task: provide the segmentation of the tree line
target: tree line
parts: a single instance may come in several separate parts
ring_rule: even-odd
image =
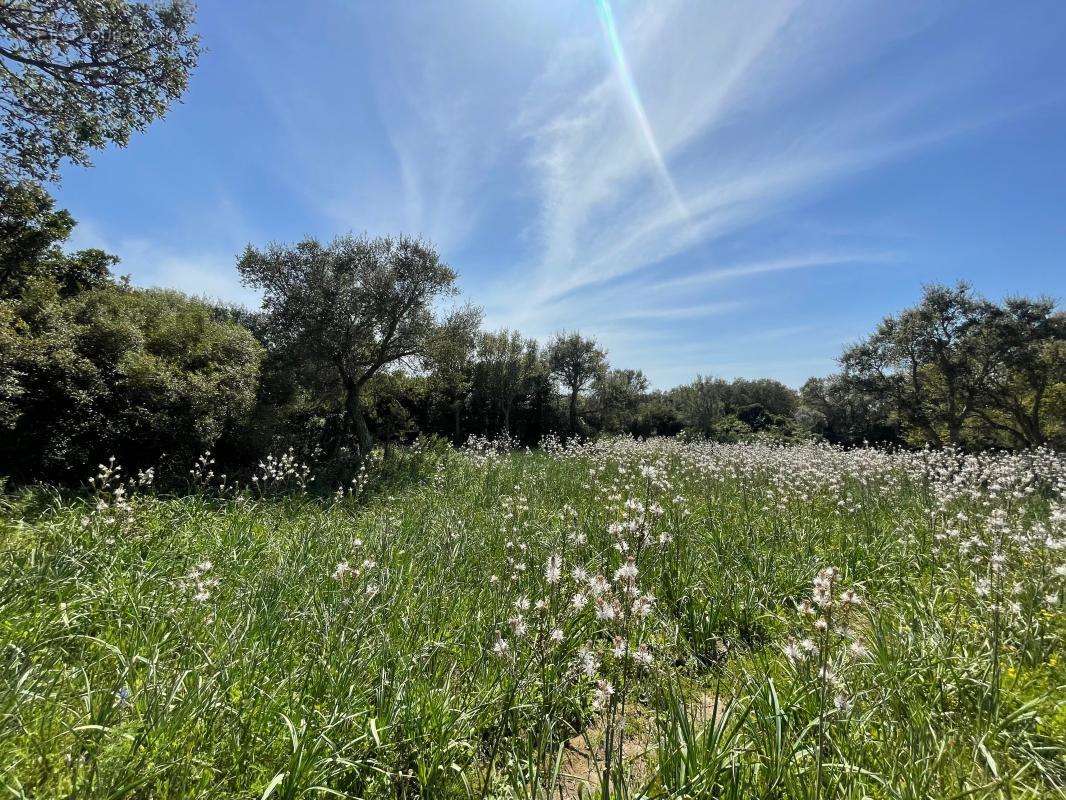
[[[844,351],[836,375],[808,380],[798,392],[776,380],[699,377],[670,390],[652,390],[642,370],[613,366],[597,341],[578,332],[560,332],[544,344],[513,330],[483,331],[479,310],[458,300],[455,274],[431,244],[416,238],[353,236],[247,248],[236,264],[244,282],[263,295],[260,309],[222,305],[168,290],[138,288],[112,274],[118,259],[99,250],[64,251],[75,221],[38,185],[4,184],[0,198],[0,469],[22,479],[76,480],[91,465],[113,455],[132,467],[171,462],[176,472],[208,449],[231,471],[249,469],[269,453],[292,449],[301,459],[341,473],[353,470],[369,451],[432,433],[460,444],[470,436],[505,437],[531,447],[547,436],[692,435],[728,442],[757,437],[787,441],[819,436],[839,444],[954,445],[965,448],[1059,446],[1066,442],[1066,317],[1051,300],[1014,297],[995,305],[964,285],[927,287],[918,305],[885,319],[868,338]]]
[[[369,450],[433,433],[459,443],[471,436],[507,437],[516,444],[535,445],[549,435],[584,437],[617,433],[646,436],[687,434],[727,442],[753,437],[787,441],[818,436],[846,446],[870,442],[903,446],[1022,447],[1066,445],[1066,319],[1052,299],[1012,297],[996,305],[964,285],[927,287],[917,306],[885,319],[868,338],[843,352],[837,374],[807,381],[798,392],[773,379],[731,380],[702,376],[670,390],[651,390],[643,371],[612,365],[602,345],[577,331],[561,332],[543,343],[512,330],[483,331],[479,310],[458,300],[455,273],[430,243],[411,237],[351,236],[247,248],[236,263],[243,280],[264,298],[260,309],[227,306],[163,289],[139,289],[114,273],[118,258],[98,250],[67,251],[75,221],[40,184],[58,178],[61,162],[89,165],[91,151],[109,144],[123,146],[182,97],[200,51],[192,7],[181,0],[159,3],[25,0],[0,13],[0,472],[20,480],[78,481],[93,465],[114,455],[129,467],[169,464],[177,475],[204,451],[213,450],[220,469],[248,470],[272,452],[289,451],[329,472],[351,473]]]

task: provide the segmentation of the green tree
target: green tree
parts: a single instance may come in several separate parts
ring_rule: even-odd
[[[62,246],[76,223],[66,211],[57,211],[49,194],[31,183],[0,183],[0,470],[30,478],[82,478],[87,466],[114,454],[130,465],[153,463],[164,452],[180,458],[212,446],[226,427],[242,416],[255,393],[261,349],[244,327],[221,319],[215,309],[173,292],[135,290],[113,280],[109,269],[118,259],[95,249],[66,254]]]
[[[475,330],[457,331],[454,336],[436,341],[430,351],[428,380],[430,398],[438,398],[446,404],[450,412],[453,441],[460,443],[462,435],[462,413],[473,388],[475,367],[474,356],[476,341]]]
[[[863,386],[867,392],[889,396],[902,423],[929,443],[962,444],[965,423],[975,414],[985,383],[995,364],[996,351],[982,331],[983,322],[990,312],[990,304],[974,295],[968,284],[961,283],[953,288],[936,285],[927,287],[920,303],[896,317],[886,317],[869,338],[845,352],[841,359],[845,376]]]
[[[556,383],[544,351],[538,344],[530,372],[526,376],[523,391],[523,401],[527,407],[524,422],[525,440],[531,444],[537,444],[547,433],[561,429],[562,424],[556,399]]]
[[[717,422],[730,412],[730,386],[724,379],[698,375],[692,383],[672,389],[668,396],[677,410],[680,421],[689,431],[707,436],[713,435]]]
[[[612,369],[603,373],[596,381],[594,389],[600,413],[603,429],[615,433],[630,430],[635,422],[639,407],[648,391],[649,381],[642,371],[629,369]]]
[[[995,432],[1007,435],[1011,443],[1028,447],[1040,446],[1048,442],[1047,415],[1049,403],[1062,393],[1066,377],[1066,314],[1056,310],[1054,301],[1044,298],[1035,300],[1022,297],[1013,297],[1006,300],[1003,306],[987,313],[982,321],[980,332],[985,348],[995,354],[992,367],[981,382],[976,413],[983,425]],[[1053,419],[1052,423],[1057,429],[1064,420]],[[1058,407],[1052,402],[1052,417]]]
[[[547,358],[551,372],[568,392],[568,413],[569,429],[572,434],[578,431],[577,404],[580,394],[600,375],[607,369],[606,353],[600,349],[594,339],[585,339],[578,332],[556,334],[549,343],[547,350]]]
[[[494,333],[488,332],[482,333],[478,340],[476,370],[478,382],[498,410],[503,432],[510,436],[512,415],[516,399],[520,396],[529,377],[535,369],[538,356],[536,341],[527,340],[517,331],[504,329]]]
[[[955,287],[929,286],[917,306],[885,319],[870,338],[843,353],[841,382],[872,400],[887,398],[897,419],[912,437],[930,443],[981,446],[1000,445],[1037,446],[1049,440],[1047,425],[1059,430],[1058,411],[1066,367],[1066,319],[1050,299],[1009,298],[1000,306],[976,296],[967,284],[961,283]]]
[[[60,293],[71,295],[84,289],[102,285],[109,280],[109,270],[119,259],[94,249],[85,250],[69,255],[63,251],[62,244],[70,235],[76,223],[66,210],[55,210],[53,198],[40,187],[29,183],[7,183],[0,181],[0,298],[18,296],[31,278],[46,276],[56,279]]]
[[[377,440],[383,447],[385,456],[388,457],[394,444],[411,438],[419,432],[418,410],[425,405],[424,391],[427,384],[421,376],[416,376],[402,370],[388,370],[382,369],[367,385],[364,399],[368,417],[377,435]]]
[[[218,320],[210,306],[172,291],[134,289],[109,283],[65,298],[53,277],[38,277],[19,298],[0,301],[0,459],[4,471],[24,477],[68,479],[83,478],[89,466],[113,454],[128,466],[153,465],[164,453],[185,461],[212,447],[227,428],[246,413],[255,396],[261,349],[245,328]]]
[[[733,380],[728,391],[729,404],[734,411],[747,406],[757,405],[767,414],[774,417],[791,417],[798,406],[798,397],[795,391],[781,382],[771,379],[740,379]]]
[[[125,146],[134,131],[142,131],[155,119],[161,117],[184,92],[199,55],[199,39],[192,31],[194,16],[191,4],[177,0],[161,4],[131,3],[124,0],[6,0],[0,3],[0,178],[10,181],[25,178],[37,181],[56,179],[63,158],[85,166],[90,163],[88,151],[110,144]]]
[[[246,285],[262,288],[267,341],[292,364],[308,363],[332,374],[343,395],[343,426],[333,445],[353,437],[363,455],[372,447],[372,439],[360,400],[367,383],[381,368],[394,363],[418,368],[428,366],[435,347],[443,340],[468,336],[479,325],[480,312],[468,306],[440,316],[435,306],[444,299],[455,295],[456,273],[442,261],[433,246],[414,237],[376,238],[342,236],[325,245],[309,238],[293,246],[271,245],[264,250],[248,247],[237,265]]]
[[[672,436],[682,432],[683,424],[678,415],[677,408],[669,393],[655,391],[642,400],[632,426],[632,432],[638,436]]]
[[[858,445],[864,442],[879,443],[895,442],[898,438],[898,427],[893,421],[893,410],[890,399],[884,395],[867,391],[859,382],[839,374],[821,378],[810,378],[800,390],[800,403],[794,415],[798,425],[805,432],[822,436],[831,442],[850,445]]]

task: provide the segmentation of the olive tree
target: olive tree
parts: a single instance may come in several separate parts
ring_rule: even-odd
[[[537,343],[533,340],[527,340],[517,331],[504,329],[498,332],[485,332],[480,336],[477,346],[477,361],[476,366],[479,382],[493,399],[502,417],[502,429],[505,434],[511,435],[511,420],[514,406],[528,378],[535,370],[538,358]]]
[[[647,377],[641,370],[623,369],[610,369],[596,378],[594,389],[598,402],[602,428],[612,432],[620,432],[628,429],[635,419],[641,402],[647,393],[649,384]]]
[[[1007,298],[1000,306],[975,295],[969,286],[962,282],[955,287],[929,286],[918,305],[884,320],[872,336],[844,353],[842,380],[874,400],[888,399],[898,421],[927,442],[986,446],[1001,444],[1036,447],[1049,441],[1048,424],[1054,432],[1061,426],[1058,402],[1066,375],[1066,318],[1051,299]]]
[[[391,364],[418,368],[426,366],[442,339],[469,337],[480,321],[480,311],[466,306],[441,315],[437,303],[456,294],[456,273],[443,262],[432,244],[407,236],[374,238],[342,236],[325,245],[311,238],[292,246],[273,244],[262,250],[249,246],[237,264],[245,284],[262,290],[268,345],[296,363],[311,362],[332,373],[339,385],[343,399],[342,438],[353,438],[364,455],[373,444],[360,401],[366,385],[380,369]]]
[[[938,444],[945,440],[954,445],[961,443],[964,424],[971,418],[979,404],[984,385],[995,364],[996,352],[982,332],[982,323],[993,309],[988,302],[975,296],[968,285],[961,283],[952,288],[936,285],[928,286],[920,303],[896,316],[886,317],[872,335],[843,354],[841,361],[845,377],[862,385],[867,391],[891,397],[897,413],[904,424],[921,435],[927,443]]]
[[[568,392],[569,428],[571,433],[577,432],[577,403],[580,393],[607,369],[606,353],[600,349],[595,339],[586,339],[576,332],[556,334],[548,344],[548,362],[552,373]]]
[[[986,348],[996,354],[992,367],[984,377],[979,388],[980,397],[975,411],[982,424],[992,431],[1006,435],[1011,443],[1025,447],[1037,447],[1048,442],[1048,412],[1054,398],[1066,389],[1066,314],[1058,310],[1054,301],[1046,298],[1011,297],[984,317],[980,332]],[[1052,423],[1057,426],[1062,422],[1061,415],[1052,414]]]
[[[476,338],[476,331],[472,329],[464,333],[457,331],[456,335],[436,341],[430,353],[427,379],[430,397],[439,399],[449,407],[452,420],[452,434],[454,442],[459,443],[462,437],[462,412],[469,399],[474,382]]]
[[[85,166],[89,164],[88,150],[111,144],[125,146],[133,132],[143,130],[185,92],[190,72],[198,60],[200,42],[192,30],[194,19],[192,4],[178,0],[162,3],[132,3],[121,0],[0,0],[0,176],[9,180],[27,178],[38,181],[54,179],[63,158]]]

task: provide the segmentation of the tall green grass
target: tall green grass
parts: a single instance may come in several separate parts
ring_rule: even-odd
[[[1063,461],[1050,453],[972,457],[753,445],[617,442],[523,454],[481,449],[397,452],[337,497],[313,497],[280,477],[291,491],[208,489],[187,497],[162,496],[106,476],[97,498],[62,498],[40,490],[6,498],[0,521],[0,795],[30,798],[444,797],[987,798],[1062,797],[1066,780]],[[804,612],[816,574],[834,566],[829,602]],[[838,596],[849,589],[862,599],[841,616]],[[599,591],[574,568],[604,579]]]

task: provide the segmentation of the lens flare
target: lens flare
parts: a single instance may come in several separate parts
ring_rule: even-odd
[[[603,29],[612,53],[615,69],[624,89],[644,140],[646,147],[661,181],[671,197],[682,217],[688,219],[688,212],[668,169],[647,116],[637,87],[632,77],[615,23],[611,6],[609,0],[595,0]]]

